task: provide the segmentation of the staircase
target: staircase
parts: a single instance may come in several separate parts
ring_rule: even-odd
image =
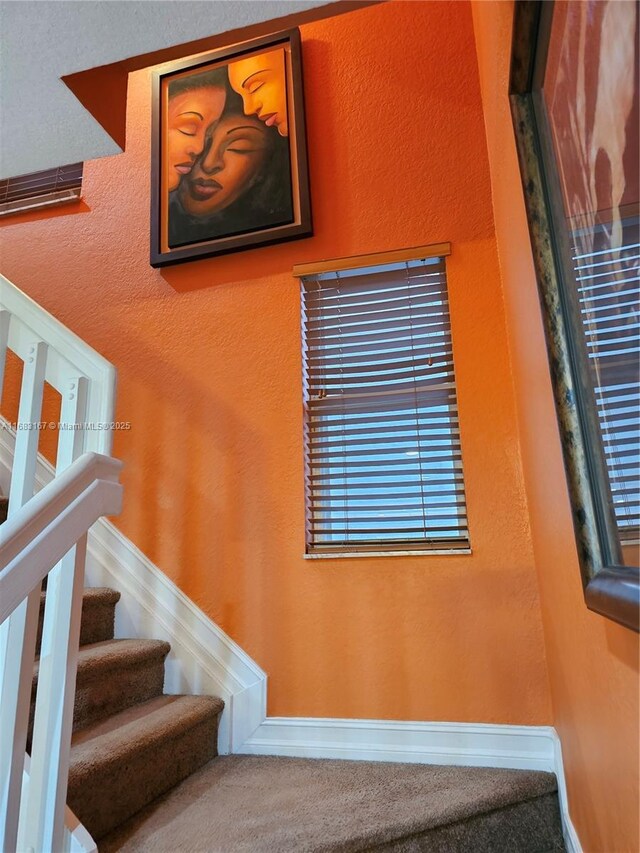
[[[170,648],[168,643],[156,640],[113,639],[115,610],[120,594],[113,589],[84,589],[71,749],[67,798],[68,805],[96,841],[217,755],[217,730],[223,703],[219,698],[205,696],[163,696],[164,662]],[[31,714],[33,718],[38,671],[37,662],[34,669]],[[46,593],[42,593],[40,636]]]
[[[111,431],[103,426],[115,420],[115,368],[0,275],[0,389],[7,350],[23,361],[23,373],[9,497],[0,503],[0,555],[0,851],[94,853],[98,840],[102,851],[237,853],[343,853],[359,851],[463,853],[547,853],[564,850],[555,776],[547,772],[234,755],[215,759],[223,700],[209,696],[163,695],[165,660],[171,646],[162,640],[114,639],[114,616],[120,594],[112,589],[83,589],[87,532],[97,519],[121,511],[120,463],[111,456]],[[42,399],[45,381],[61,396],[60,428],[54,479],[37,492],[35,480]]]
[[[114,639],[115,609],[121,593],[107,588],[85,588],[83,592],[78,654],[67,797],[68,806],[96,842],[218,755],[218,726],[224,702],[216,696],[163,695],[164,664],[171,646],[162,640]],[[31,750],[47,592],[40,593],[40,609],[36,640],[36,662],[34,666],[26,747]],[[8,499],[0,495],[0,525],[7,519]]]
[[[164,661],[170,644],[156,640],[113,639],[115,610],[121,594],[111,589],[84,589],[67,802],[104,853],[206,851],[210,853],[293,853],[365,851],[436,851],[440,853],[550,853],[564,850],[555,776],[546,772],[250,756],[217,757],[217,732],[223,701],[209,696],[163,696]],[[38,671],[34,668],[34,697]]]

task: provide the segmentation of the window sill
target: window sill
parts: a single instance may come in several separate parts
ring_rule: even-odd
[[[81,188],[59,191],[32,198],[19,200],[12,202],[5,202],[0,204],[0,217],[6,217],[63,205],[81,200]]]
[[[416,550],[398,551],[377,551],[343,552],[307,553],[302,556],[305,560],[328,559],[335,559],[373,557],[395,557],[418,556],[422,557],[429,556],[449,556],[468,555],[472,554],[472,549],[468,548],[460,549]]]

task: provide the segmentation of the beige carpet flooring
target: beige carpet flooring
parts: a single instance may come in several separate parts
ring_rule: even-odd
[[[378,850],[499,851],[506,852],[563,850],[554,775],[524,771],[271,757],[231,756],[216,758],[99,843],[99,853],[287,853]]]

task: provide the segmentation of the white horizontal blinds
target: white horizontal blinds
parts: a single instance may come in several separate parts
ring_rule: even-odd
[[[302,278],[307,474],[307,546],[309,551],[405,550],[469,546],[444,260],[435,258],[365,269],[326,273]]]
[[[593,250],[576,254],[574,259],[581,311],[594,383],[599,418],[618,528],[622,539],[637,539],[640,519],[640,233],[638,216],[623,220],[621,247],[612,250],[608,233],[612,227],[597,226],[594,231]]]
[[[11,213],[56,202],[78,198],[81,191],[83,168],[83,163],[69,165],[6,179],[0,181],[0,213]]]

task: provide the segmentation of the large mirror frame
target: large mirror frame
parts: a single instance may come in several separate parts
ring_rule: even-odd
[[[568,236],[564,223],[560,185],[554,166],[550,134],[542,101],[542,72],[549,39],[554,4],[548,0],[515,0],[510,87],[510,100],[535,267],[539,290],[557,413],[562,443],[585,600],[589,609],[632,629],[639,631],[640,595],[640,568],[624,565],[587,363],[573,330],[579,328],[580,321],[575,298],[565,284],[569,279],[563,267]]]

